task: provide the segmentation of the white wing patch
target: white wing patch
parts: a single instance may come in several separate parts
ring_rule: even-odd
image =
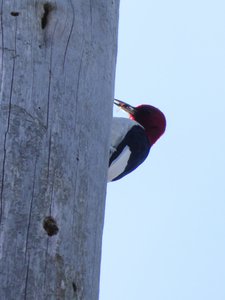
[[[128,146],[126,146],[118,157],[113,161],[108,169],[108,182],[112,181],[115,178],[121,174],[125,169],[128,163],[128,161],[130,157],[131,152]]]
[[[112,123],[111,134],[111,148],[117,148],[117,147],[130,129],[135,125],[138,125],[142,127],[140,124],[135,121],[130,119],[117,117],[113,117]],[[112,152],[114,152],[113,150]]]

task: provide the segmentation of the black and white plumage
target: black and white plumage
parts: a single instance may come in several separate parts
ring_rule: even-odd
[[[109,164],[108,175],[108,181],[114,181],[119,179],[126,175],[135,169],[145,160],[148,155],[150,148],[150,144],[145,132],[145,130],[141,125],[134,121],[129,119],[123,118],[113,118],[111,138],[111,143]]]
[[[108,173],[108,182],[120,179],[134,170],[145,160],[149,153],[151,147],[165,131],[166,123],[165,117],[160,110],[150,105],[141,105],[135,108],[122,101],[115,99],[113,103],[130,114],[130,119],[124,118],[113,118],[111,136],[111,142]]]

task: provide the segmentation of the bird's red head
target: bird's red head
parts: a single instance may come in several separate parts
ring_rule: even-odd
[[[115,104],[125,111],[129,113],[129,118],[137,122],[145,128],[148,137],[151,145],[155,143],[165,131],[166,125],[166,119],[163,113],[157,108],[153,106],[145,104],[136,107],[132,107],[132,106],[126,103],[116,99],[115,98],[114,103]]]

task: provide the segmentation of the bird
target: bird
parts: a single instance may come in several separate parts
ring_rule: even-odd
[[[147,157],[151,148],[163,134],[166,128],[166,119],[163,113],[157,108],[151,105],[144,104],[134,107],[127,103],[117,99],[114,99],[114,104],[129,114],[129,118],[114,117],[112,123],[111,138],[108,173],[108,182],[110,182],[118,180],[125,176],[134,170],[141,164],[142,164]]]

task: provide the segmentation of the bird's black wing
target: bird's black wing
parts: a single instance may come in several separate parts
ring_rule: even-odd
[[[148,155],[151,146],[145,131],[141,126],[137,125],[132,127],[126,135],[122,142],[119,144],[116,150],[111,156],[109,162],[109,167],[113,161],[117,159],[124,149],[124,148],[128,146],[131,153],[129,159],[125,168],[123,172],[118,176],[111,181],[115,181],[119,179],[120,179],[135,169],[145,160]]]

